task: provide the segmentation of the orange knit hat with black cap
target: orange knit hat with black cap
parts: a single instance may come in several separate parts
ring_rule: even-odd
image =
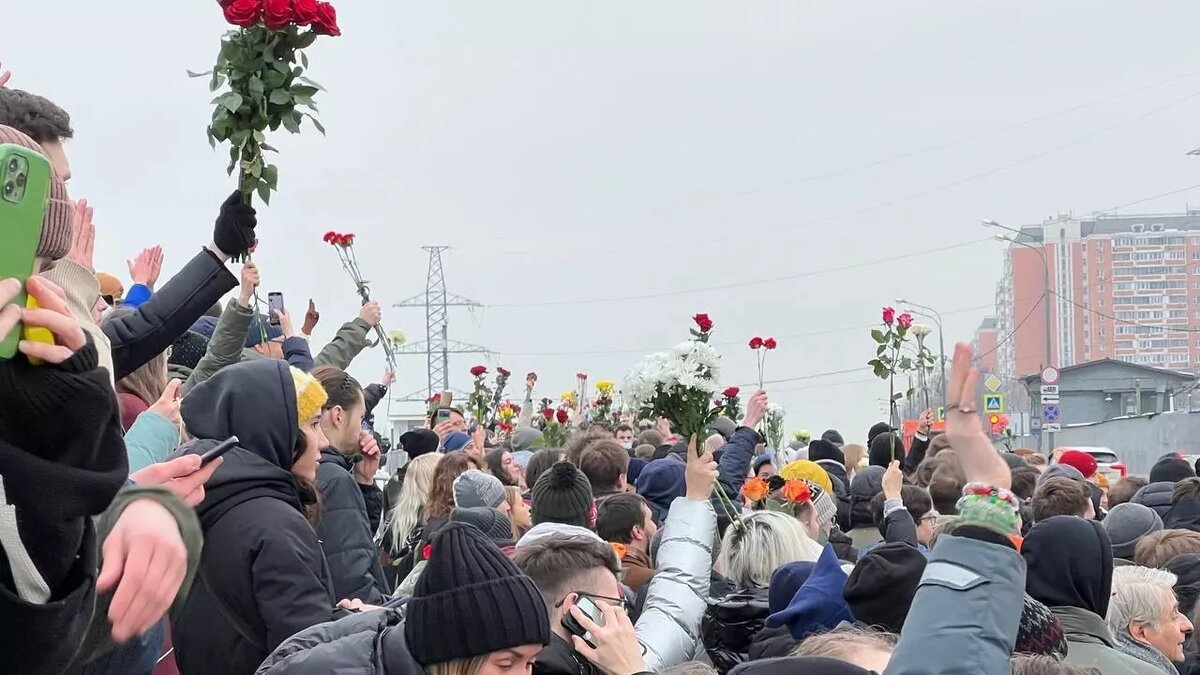
[[[65,183],[52,169],[48,203],[43,221],[43,228],[36,255],[51,261],[57,260],[66,256],[70,250],[72,239],[72,223],[73,205],[69,198]],[[25,134],[11,127],[0,125],[0,144],[13,144],[35,152],[43,157],[47,156],[43,148]]]

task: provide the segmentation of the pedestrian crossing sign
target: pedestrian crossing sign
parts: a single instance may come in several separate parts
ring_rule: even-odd
[[[1000,394],[988,394],[984,396],[984,412],[989,413],[1001,413],[1004,409],[1004,396]]]

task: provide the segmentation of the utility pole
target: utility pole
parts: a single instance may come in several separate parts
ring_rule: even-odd
[[[442,256],[442,252],[448,250],[449,246],[423,246],[423,250],[429,252],[429,260],[425,292],[395,304],[394,307],[420,307],[425,309],[426,321],[426,339],[405,345],[396,350],[397,354],[425,354],[427,362],[427,388],[416,391],[398,400],[424,402],[435,393],[449,389],[449,354],[489,354],[489,350],[485,347],[450,339],[448,329],[448,307],[483,307],[480,303],[447,291]]]

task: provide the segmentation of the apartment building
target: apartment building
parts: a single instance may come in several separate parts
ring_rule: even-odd
[[[1035,374],[1045,365],[1065,366],[1107,358],[1161,368],[1190,371],[1200,368],[1200,209],[1183,213],[1088,217],[1057,216],[1037,225],[1022,227],[1005,253],[1004,271],[996,291],[996,372],[1006,378]],[[1050,305],[1048,334],[1043,301]]]

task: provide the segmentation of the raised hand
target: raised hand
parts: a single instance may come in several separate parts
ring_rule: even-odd
[[[712,452],[706,450],[702,455],[697,452],[697,438],[693,435],[689,441],[685,474],[686,498],[699,501],[706,501],[710,499],[719,476],[718,464],[714,459]]]
[[[390,387],[395,379],[395,372],[390,366],[386,368],[382,377],[380,383],[385,389]]]
[[[11,72],[4,70],[0,67],[0,88],[4,88],[7,83],[11,77]]]
[[[366,322],[369,326],[374,327],[379,325],[381,321],[381,309],[379,303],[375,301],[370,301],[363,305],[360,311],[359,317]]]
[[[903,474],[900,468],[900,464],[899,460],[893,460],[886,469],[882,481],[882,490],[886,499],[898,499],[902,497]]]
[[[273,315],[278,318],[284,338],[287,339],[295,336],[294,328],[290,314],[284,309],[273,310]]]
[[[947,410],[945,431],[950,447],[956,451],[967,479],[971,482],[981,482],[994,487],[1009,488],[1011,484],[1010,470],[985,433],[973,400],[978,389],[979,373],[971,364],[972,347],[965,343],[957,343],[947,384]]]
[[[225,260],[234,257],[245,257],[256,244],[255,229],[257,222],[256,212],[253,207],[243,202],[241,192],[236,190],[222,204],[214,227],[213,244],[216,249],[213,253],[218,253]]]
[[[141,251],[133,260],[127,261],[130,277],[134,283],[141,284],[153,290],[161,272],[163,258],[162,247],[157,245]]]
[[[747,413],[742,423],[745,427],[756,428],[764,417],[768,406],[768,396],[765,391],[759,390],[752,395],[749,400],[747,406]]]
[[[373,484],[375,476],[381,464],[381,452],[377,441],[373,435],[363,430],[360,435],[360,444],[362,459],[354,465],[354,469],[357,483],[364,485],[369,485]]]
[[[243,266],[241,270],[238,303],[242,308],[250,308],[250,303],[261,280],[260,272],[256,264],[248,261]]]
[[[180,408],[179,391],[181,384],[180,379],[171,379],[157,401],[148,408],[148,412],[157,414],[170,422],[178,429],[182,423]]]
[[[88,203],[86,199],[81,199],[76,202],[72,216],[72,245],[67,257],[71,261],[90,271],[94,272],[94,258],[95,228],[93,222],[93,209]]]
[[[302,333],[310,336],[318,324],[320,318],[320,314],[315,305],[313,300],[309,299],[307,308],[302,326]]]

